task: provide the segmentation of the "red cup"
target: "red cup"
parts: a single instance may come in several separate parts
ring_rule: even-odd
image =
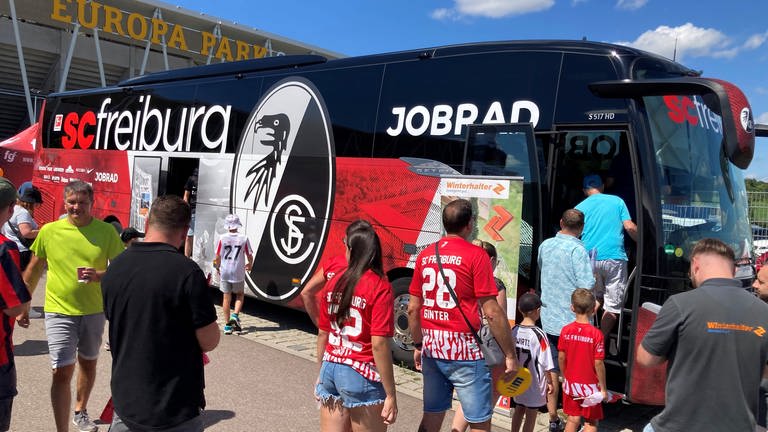
[[[87,267],[77,267],[77,274],[78,282],[81,283],[88,283],[89,281],[85,274]]]

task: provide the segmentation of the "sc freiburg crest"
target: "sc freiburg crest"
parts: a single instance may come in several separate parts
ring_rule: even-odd
[[[293,77],[278,82],[264,94],[249,117],[239,142],[237,158],[234,166],[231,202],[235,213],[244,221],[244,232],[251,241],[255,251],[253,271],[245,277],[249,286],[258,296],[277,301],[286,301],[298,294],[299,287],[308,279],[317,264],[328,230],[333,203],[334,161],[334,148],[331,126],[325,105],[316,88],[304,78]]]

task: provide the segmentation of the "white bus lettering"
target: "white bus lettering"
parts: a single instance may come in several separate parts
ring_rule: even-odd
[[[430,131],[430,134],[436,136],[446,135],[451,132],[452,126],[451,118],[453,115],[453,108],[449,105],[436,105],[433,109],[432,119]]]
[[[462,127],[472,124],[475,122],[478,116],[478,108],[474,104],[468,103],[463,103],[458,106],[455,125],[454,135],[460,135]]]
[[[533,124],[534,128],[538,124],[539,118],[540,113],[538,107],[534,102],[525,100],[513,102],[510,123],[516,123],[520,122],[520,114],[522,110],[526,110],[530,115],[529,122]]]
[[[133,118],[130,112],[124,111],[120,113],[117,119],[114,132],[114,140],[116,147],[120,150],[126,150],[131,144],[130,135],[133,129]],[[124,140],[120,139],[125,136]]]
[[[145,133],[139,134],[139,148],[145,150],[150,151],[155,150],[160,140],[161,126],[163,124],[162,117],[160,110],[153,108],[149,111],[148,99],[144,106],[143,113],[143,117],[141,120],[141,130],[146,132],[146,127],[150,120],[150,118],[153,118],[157,124],[155,129],[156,131],[155,135],[151,143],[147,142]],[[147,99],[151,98],[147,95]]]
[[[219,149],[222,154],[226,152],[231,109],[231,105],[220,105],[189,107],[181,107],[174,111],[169,107],[164,110],[151,106],[151,96],[140,96],[138,100],[140,106],[138,110],[108,111],[113,100],[108,97],[102,101],[99,110],[95,115],[96,121],[96,128],[94,149],[108,149],[112,142],[117,150],[152,151],[157,150],[161,142],[163,151],[191,151],[194,130],[199,126],[199,140],[205,148],[214,150]],[[86,140],[88,136],[82,137],[70,132],[62,139],[77,140]],[[216,122],[216,127],[208,127],[214,117],[220,118],[221,125]],[[176,136],[169,138],[169,129],[178,131]],[[88,114],[93,115],[92,110],[83,114],[84,118]],[[179,125],[174,128],[171,122],[175,122]],[[74,113],[76,123],[78,114]]]
[[[403,106],[393,107],[391,111],[395,121],[395,126],[386,129],[387,134],[391,136],[401,135],[403,131],[412,136],[421,136],[429,130],[429,136],[442,136],[450,134],[461,135],[462,127],[476,123],[480,111],[476,105],[471,103],[460,103],[456,109],[449,105],[441,104],[435,105],[430,112],[429,108],[422,105],[417,105],[409,109]],[[526,100],[514,101],[511,107],[510,119],[505,118],[502,102],[496,101],[491,102],[483,117],[482,124],[496,124],[526,122],[532,122],[535,128],[538,122],[540,114],[538,106],[534,102]]]
[[[401,134],[403,128],[405,112],[405,107],[395,107],[392,109],[392,113],[397,120],[395,128],[391,127],[387,129],[387,133],[391,136],[396,136]]]
[[[423,134],[429,128],[430,118],[429,110],[425,107],[420,105],[411,109],[408,113],[406,117],[405,122],[406,131],[411,135],[415,136],[419,136]],[[422,118],[422,123],[418,127],[414,126],[414,118],[419,114]]]
[[[501,124],[505,123],[501,102],[496,101],[491,104],[482,122],[484,124]]]

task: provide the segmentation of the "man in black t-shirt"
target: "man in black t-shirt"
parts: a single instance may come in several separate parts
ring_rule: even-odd
[[[204,274],[194,262],[177,251],[185,240],[190,220],[190,206],[177,196],[161,196],[154,201],[150,210],[144,242],[134,244],[112,262],[101,282],[105,314],[109,322],[109,340],[113,359],[111,387],[115,413],[110,432],[136,431],[195,432],[204,430],[199,410],[204,407],[203,353],[215,349],[220,337],[216,314]]]
[[[668,359],[665,409],[653,418],[645,430],[657,432],[696,431],[755,431],[758,391],[768,356],[768,306],[742,287],[740,281],[734,279],[734,251],[718,239],[701,239],[694,247],[691,253],[690,275],[694,290],[671,296],[664,304],[657,318],[638,348],[637,363],[646,366],[657,365]]]

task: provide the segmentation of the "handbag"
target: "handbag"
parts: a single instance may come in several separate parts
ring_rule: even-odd
[[[505,363],[505,354],[496,340],[491,331],[490,326],[484,323],[482,324],[478,333],[471,324],[461,308],[459,301],[454,291],[444,273],[440,258],[438,247],[439,242],[435,244],[436,259],[438,267],[444,283],[457,306],[472,334],[478,343],[484,358],[488,366],[497,366]]]
[[[11,230],[18,240],[24,247],[28,248],[33,244],[34,240],[35,239],[29,239],[25,237],[23,237],[18,228],[18,226],[10,222],[10,219],[7,223]]]

